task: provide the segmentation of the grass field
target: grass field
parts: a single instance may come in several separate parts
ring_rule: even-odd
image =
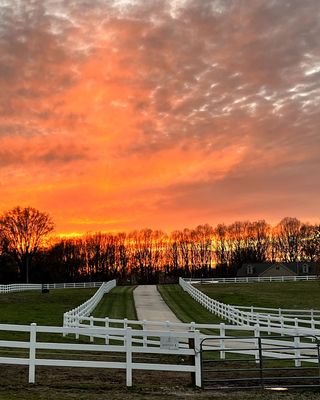
[[[223,321],[207,310],[201,305],[199,303],[192,299],[190,295],[184,291],[182,289],[179,285],[159,285],[158,290],[166,303],[170,308],[177,316],[180,320],[184,322],[188,322],[207,323],[217,324]]]
[[[34,322],[40,325],[52,325],[61,326],[63,322],[63,313],[83,303],[95,293],[97,289],[59,289],[52,290],[48,293],[41,293],[41,291],[29,291],[14,293],[0,294],[0,323],[23,324],[29,324]]]
[[[320,282],[316,281],[310,282],[261,283],[239,284],[215,284],[197,285],[196,287],[211,298],[227,304],[250,306],[278,308],[305,309],[320,309]],[[181,289],[180,285],[161,285],[157,287],[165,301],[179,319],[185,322],[189,322],[194,321],[200,323],[217,323],[224,322],[208,311]]]
[[[61,326],[63,322],[63,313],[81,304],[87,300],[95,293],[97,289],[57,289],[44,294],[39,291],[32,291],[4,294],[0,294],[0,323],[23,324],[29,324],[34,322],[40,325],[52,325]],[[116,287],[109,293],[105,295],[100,303],[94,311],[93,315],[97,317],[124,318],[136,319],[136,315],[132,293],[134,288],[129,286]]]
[[[210,297],[223,303],[236,305],[279,308],[302,309],[320,309],[320,281],[310,281],[308,282],[258,283],[228,284],[216,284],[196,285],[197,288]]]
[[[117,286],[110,292],[105,295],[94,311],[92,315],[96,317],[108,317],[117,319],[121,319],[125,318],[135,320],[137,319],[133,296],[133,291],[135,288],[135,286]]]

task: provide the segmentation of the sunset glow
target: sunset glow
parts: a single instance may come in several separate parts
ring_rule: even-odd
[[[49,213],[55,222],[57,233],[68,235],[96,231],[127,231],[147,227],[169,231],[208,223],[212,225],[247,219],[265,219],[272,224],[289,215],[312,223],[319,222],[320,177],[320,0],[252,0],[248,3],[229,0],[80,0],[74,1],[52,0],[4,0],[0,5],[0,212],[16,206],[32,206]]]

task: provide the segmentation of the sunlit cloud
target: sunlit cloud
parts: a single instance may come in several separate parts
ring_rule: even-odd
[[[228,0],[129,0],[25,1],[11,0],[0,2],[0,210],[19,205],[32,205],[51,212],[60,232],[82,232],[97,230],[126,230],[148,226],[171,229],[208,222],[212,224],[246,218],[265,218],[272,221],[287,214],[314,221],[319,218],[319,188],[316,184],[320,169],[319,149],[320,99],[319,68],[320,4],[318,0],[284,1],[253,0],[250,4]]]

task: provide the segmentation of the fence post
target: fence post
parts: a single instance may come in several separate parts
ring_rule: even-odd
[[[298,331],[296,331],[296,335],[294,338],[295,357],[295,367],[300,367],[301,365],[301,361],[300,344],[300,337],[298,336]]]
[[[68,320],[67,313],[64,313],[63,316],[63,326],[66,327],[68,326]],[[63,337],[67,336],[66,335],[66,332],[63,332]]]
[[[130,327],[126,328],[126,344],[125,342],[126,348],[126,386],[131,387],[132,385],[132,329],[133,328]]]
[[[94,326],[94,321],[93,316],[90,316],[90,328],[93,328]],[[90,342],[94,342],[94,338],[91,332],[90,337]]]
[[[225,359],[225,350],[224,352],[225,346],[225,340],[223,339],[225,336],[225,325],[224,323],[220,323],[220,349],[221,347],[220,355],[220,359]]]
[[[271,335],[271,317],[269,313],[267,318],[268,324],[268,335]]]
[[[255,359],[256,363],[259,363],[259,358],[260,358],[259,354],[260,350],[259,347],[259,343],[260,331],[259,326],[257,323],[254,327],[255,345],[255,346],[257,350],[255,353]]]
[[[201,387],[202,383],[201,372],[201,360],[200,341],[200,334],[199,330],[196,330],[194,333],[194,340],[195,346],[194,344],[195,358],[195,384],[197,387]]]
[[[108,332],[109,326],[109,319],[107,316],[105,319],[105,327],[107,331],[106,333],[105,340],[105,344],[109,344],[109,336],[107,332]]]
[[[280,317],[280,322],[281,332],[281,336],[284,336],[284,318],[282,317]]]
[[[147,347],[147,338],[144,334],[143,336],[143,340],[142,338],[143,342],[143,347]],[[142,323],[142,328],[144,332],[146,329],[146,320],[143,320]]]
[[[35,383],[35,369],[36,349],[36,323],[31,323],[30,328],[30,339],[29,358],[29,383]]]

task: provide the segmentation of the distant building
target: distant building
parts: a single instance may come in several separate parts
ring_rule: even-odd
[[[319,267],[317,263],[313,262],[277,262],[273,263],[269,262],[264,262],[262,263],[244,263],[237,273],[237,277],[258,277],[281,276],[291,276],[316,275],[319,271]]]

